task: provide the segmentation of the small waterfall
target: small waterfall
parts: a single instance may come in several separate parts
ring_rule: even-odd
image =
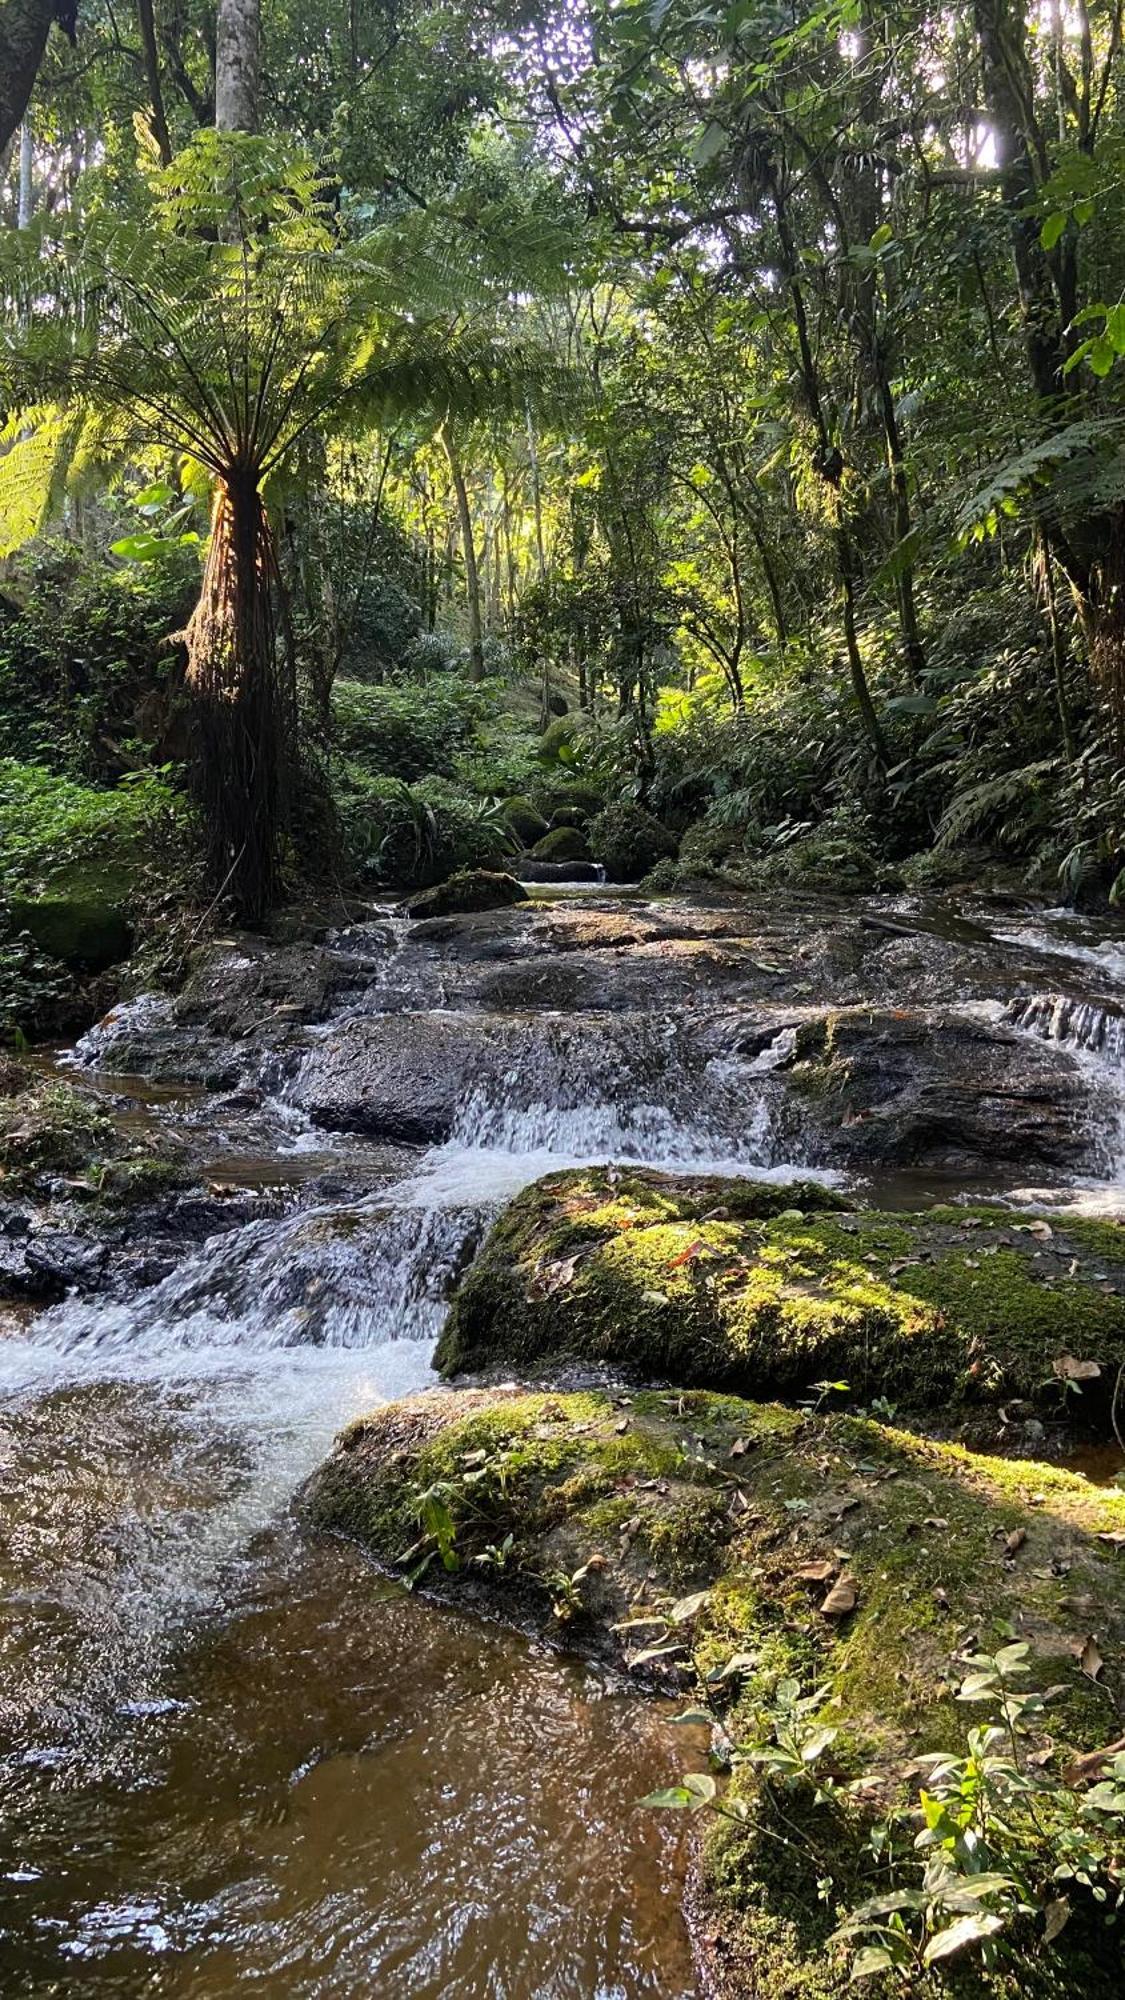
[[[1125,1069],[1125,1018],[1118,1009],[1072,995],[1042,993],[1011,1001],[1005,1016],[1016,1028],[1071,1049],[1101,1057],[1108,1067]]]
[[[615,1017],[541,1017],[534,1026],[524,1026],[510,1058],[482,1077],[458,1108],[451,1135],[453,1145],[519,1155],[545,1153],[559,1154],[559,1163],[615,1159],[692,1166],[723,1165],[765,1168],[773,1165],[771,1125],[763,1079],[788,1051],[782,1046],[753,1061],[708,1053],[687,1035],[681,1022],[671,1017],[630,1015]]]
[[[1065,1048],[1085,1070],[1092,1087],[1093,1137],[1101,1169],[1116,1182],[1125,1177],[1125,1015],[1115,1007],[1074,995],[1044,992],[1011,1000],[1001,1014],[1017,1031]]]
[[[38,1337],[59,1351],[81,1349],[107,1355],[143,1351],[150,1358],[194,1349],[241,1348],[264,1350],[306,1346],[363,1349],[397,1342],[414,1344],[426,1358],[440,1330],[450,1285],[473,1251],[490,1214],[484,1208],[374,1202],[310,1211],[280,1220],[264,1220],[211,1239],[160,1284],[124,1307],[65,1304],[43,1317]]]

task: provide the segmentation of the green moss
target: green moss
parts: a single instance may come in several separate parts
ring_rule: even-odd
[[[663,1670],[683,1688],[698,1672],[735,1745],[756,1733],[754,1718],[784,1676],[829,1691],[823,1718],[838,1730],[831,1763],[839,1784],[862,1773],[881,1802],[914,1794],[908,1774],[926,1750],[959,1750],[976,1715],[953,1700],[967,1654],[1021,1638],[1030,1646],[1031,1684],[1046,1692],[1055,1766],[1118,1733],[1114,1692],[1125,1669],[1125,1562],[1098,1534],[1125,1532],[1125,1499],[1055,1468],[994,1460],[849,1415],[823,1416],[702,1391],[468,1392],[423,1395],[352,1428],[306,1492],[305,1508],[320,1524],[356,1535],[391,1565],[417,1542],[420,1496],[439,1489],[456,1520],[457,1571],[437,1577],[446,1592],[470,1590],[508,1618],[527,1620],[620,1663],[672,1642]],[[749,1826],[711,1825],[703,1854],[704,1929],[721,1940],[715,1991],[827,1998],[843,1989],[848,1961],[827,1948],[835,1922],[873,1889],[863,1836],[878,1807],[866,1792],[814,1808],[810,1793],[760,1794],[746,1765],[733,1785],[753,1806]],[[1108,1996],[1104,1947],[1075,1921],[1072,1951],[1046,1956],[1030,1937],[1025,1990],[1043,2000],[1078,1990]],[[960,1991],[1014,1999],[1019,1987],[1010,1971],[984,1975],[974,1962]],[[825,1573],[854,1579],[855,1609],[844,1619],[824,1616]],[[1092,1630],[1106,1659],[1097,1684],[1084,1675],[1074,1649]],[[561,1624],[544,1578],[575,1576],[574,1604]],[[514,1550],[500,1570],[473,1561],[510,1534]],[[676,1601],[703,1593],[687,1623],[677,1623]],[[1066,1962],[1079,1985],[1058,1984]]]
[[[840,1198],[820,1189],[676,1178],[614,1168],[552,1176],[520,1196],[499,1221],[458,1291],[436,1357],[446,1375],[513,1362],[532,1370],[575,1359],[613,1366],[641,1379],[729,1388],[745,1393],[793,1395],[821,1381],[845,1381],[857,1401],[878,1395],[912,1410],[1020,1397],[1058,1403],[1065,1390],[1054,1364],[1067,1354],[1101,1363],[1102,1377],[1085,1383],[1081,1412],[1092,1424],[1108,1423],[1108,1392],[1125,1352],[1125,1263],[1092,1251],[1081,1230],[999,1209],[939,1209],[919,1214],[848,1213]]]
[[[660,860],[675,857],[677,845],[675,837],[655,817],[634,805],[621,804],[608,807],[594,818],[589,827],[589,839],[594,858],[604,865],[608,880],[616,882],[636,882],[646,875]]]
[[[0,1083],[0,1178],[6,1187],[19,1188],[32,1184],[40,1174],[75,1174],[114,1143],[114,1124],[92,1100],[58,1079],[46,1078],[21,1066],[7,1064]]]
[[[526,889],[510,874],[482,869],[463,869],[453,874],[445,881],[418,893],[405,904],[406,913],[414,918],[422,918],[485,911],[513,906],[528,900]]]
[[[533,860],[553,863],[588,863],[592,858],[589,846],[583,832],[576,828],[566,826],[554,828],[537,841],[530,851]]]

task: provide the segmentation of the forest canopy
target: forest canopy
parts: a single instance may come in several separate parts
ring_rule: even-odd
[[[1,0],[0,754],[16,766],[114,793],[152,772],[184,797],[198,852],[192,889],[257,920],[302,881],[424,881],[522,849],[681,879],[926,885],[1000,866],[1068,897],[1116,897],[1125,864],[1125,517],[1122,7],[979,0],[970,8],[618,0],[618,4],[289,6],[282,0],[84,0],[75,22],[33,0]]]

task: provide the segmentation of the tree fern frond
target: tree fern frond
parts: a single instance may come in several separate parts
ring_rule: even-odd
[[[1026,807],[1037,799],[1047,781],[1057,779],[1060,767],[1057,759],[1038,760],[1021,768],[966,788],[953,797],[939,821],[935,844],[940,847],[952,846],[996,823],[1002,814],[1022,802]],[[1013,822],[1004,827],[1005,838],[1009,839],[1028,828]]]
[[[956,518],[956,532],[961,543],[993,533],[1002,515],[1017,512],[1019,499],[1051,479],[1064,465],[1086,454],[1092,469],[1098,462],[1095,454],[1121,439],[1125,431],[1125,419],[1118,417],[1077,421],[1041,439],[993,468],[984,484],[961,507]]]

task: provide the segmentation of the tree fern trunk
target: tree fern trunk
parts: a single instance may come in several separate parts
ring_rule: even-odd
[[[187,684],[195,699],[195,788],[206,828],[208,877],[212,893],[228,895],[242,921],[257,922],[275,901],[279,882],[286,768],[284,748],[292,724],[290,695],[278,671],[274,607],[277,566],[272,531],[254,479],[246,475],[231,478],[216,495],[210,545],[199,602],[187,629],[188,659]]]

